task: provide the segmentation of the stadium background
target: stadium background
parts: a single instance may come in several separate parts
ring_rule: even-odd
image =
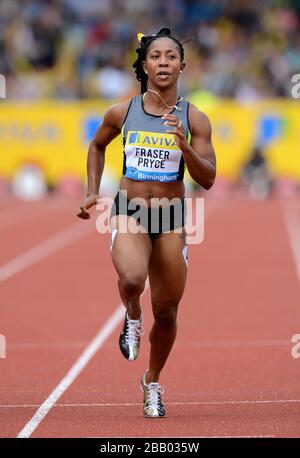
[[[41,172],[47,186],[32,191],[16,193],[22,198],[38,196],[47,189],[70,193],[82,192],[81,185],[85,183],[88,144],[106,109],[112,104],[129,98],[140,91],[132,67],[137,45],[136,32],[152,33],[168,24],[182,41],[192,40],[185,45],[187,67],[180,82],[179,92],[208,114],[213,124],[213,138],[218,160],[218,179],[214,191],[239,188],[243,168],[257,147],[262,151],[274,184],[272,190],[276,192],[297,192],[300,175],[300,155],[299,100],[292,98],[292,75],[300,72],[299,2],[272,0],[252,1],[203,1],[180,0],[154,1],[87,0],[83,2],[75,0],[2,0],[0,4],[0,73],[6,77],[6,100],[0,100],[0,194],[5,195],[18,187],[12,186],[15,179],[29,183],[23,176],[40,177]],[[120,137],[108,147],[103,183],[113,184],[115,190],[121,172],[122,154]]]

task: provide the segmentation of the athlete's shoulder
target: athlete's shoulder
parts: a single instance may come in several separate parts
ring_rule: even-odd
[[[208,118],[207,114],[197,108],[193,103],[189,102],[189,114],[193,117],[206,123],[210,123],[209,116]]]
[[[108,124],[117,126],[120,128],[122,127],[123,123],[130,106],[132,99],[132,98],[128,100],[120,103],[115,104],[109,107],[109,108],[106,112],[104,118],[104,122]]]
[[[210,130],[212,129],[210,120],[206,113],[198,109],[195,105],[190,102],[189,103],[189,121],[191,128],[191,130],[204,131],[208,133],[212,131]]]

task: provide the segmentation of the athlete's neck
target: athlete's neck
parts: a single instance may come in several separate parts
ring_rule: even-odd
[[[168,110],[167,104],[170,107],[176,105],[178,99],[177,88],[176,86],[172,88],[165,91],[159,88],[153,87],[150,84],[148,88],[149,89],[146,93],[144,99],[144,103],[148,104],[152,107],[164,111]],[[149,92],[152,91],[156,92]],[[155,94],[158,93],[159,95]]]

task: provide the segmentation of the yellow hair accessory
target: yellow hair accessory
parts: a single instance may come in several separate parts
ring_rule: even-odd
[[[139,43],[141,42],[142,38],[142,37],[146,36],[144,34],[140,32],[140,33],[137,34],[137,38]]]

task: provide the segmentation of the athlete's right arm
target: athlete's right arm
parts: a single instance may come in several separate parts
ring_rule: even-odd
[[[80,210],[77,216],[83,219],[88,219],[90,216],[87,210],[93,206],[96,205],[99,197],[99,189],[105,162],[105,151],[108,144],[116,137],[120,134],[122,125],[130,102],[126,102],[120,104],[114,105],[106,112],[103,121],[97,130],[94,137],[89,146],[87,162],[87,176],[88,180],[87,197],[80,206]]]

